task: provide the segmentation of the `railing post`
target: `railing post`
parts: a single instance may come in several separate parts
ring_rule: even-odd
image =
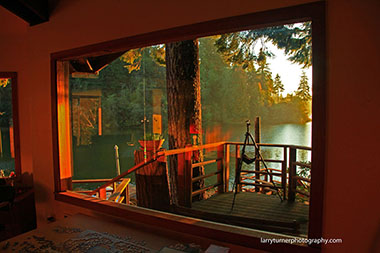
[[[192,152],[186,152],[185,155],[184,174],[185,184],[184,195],[185,193],[184,204],[185,206],[191,208],[192,200],[193,185],[192,181],[193,175],[193,171],[191,158],[192,156]]]
[[[261,142],[260,125],[260,117],[256,117],[255,120],[255,139],[256,143],[260,143]],[[260,148],[258,145],[258,149],[255,150],[255,155],[256,159],[255,164],[255,170],[256,172],[260,172],[260,161],[258,158],[260,157],[259,153]],[[255,182],[258,183],[257,180],[260,180],[260,175],[259,173],[255,173]],[[260,191],[259,187],[256,187],[255,185],[255,191],[258,192]],[[267,181],[267,174],[265,178]]]
[[[235,158],[236,156],[235,163],[235,181],[236,183],[236,179],[241,175],[238,175],[238,170],[239,164],[241,157],[240,149],[240,145],[236,145],[235,152]],[[237,185],[236,186],[236,192],[240,192],[242,190],[242,186],[243,185],[239,184]],[[240,183],[239,181],[238,183]]]
[[[129,182],[125,190],[124,191],[124,202],[125,204],[129,204],[130,200],[129,186]]]
[[[228,192],[229,190],[229,176],[230,170],[229,166],[230,162],[230,146],[229,144],[225,144],[225,152],[224,157],[225,155],[225,160],[224,175],[224,192]]]
[[[294,176],[296,176],[296,167],[295,163],[297,158],[297,149],[291,146],[290,148],[289,165],[289,181],[288,200],[291,201],[295,201],[296,185],[296,180],[294,180]]]
[[[287,199],[287,186],[286,188],[287,182],[287,166],[288,156],[287,147],[283,147],[283,161],[281,167],[281,172],[282,176],[281,180],[283,191],[283,198],[286,199]]]
[[[217,176],[217,180],[218,184],[221,184],[218,187],[218,193],[223,193],[224,191],[224,167],[224,145],[221,145],[217,147],[217,158],[220,159],[217,163],[217,171],[221,171],[221,173],[218,173]]]
[[[107,195],[106,188],[101,188],[103,189],[99,189],[99,198],[102,199],[107,199]]]
[[[180,153],[182,154],[177,154],[177,180],[177,192],[178,204],[182,206],[186,206],[187,193],[186,188],[186,170],[185,153]]]
[[[114,185],[112,186],[113,188],[112,192],[113,194],[116,190],[117,186],[117,182],[115,182],[111,185]]]

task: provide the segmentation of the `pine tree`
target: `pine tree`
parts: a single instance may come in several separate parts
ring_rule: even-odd
[[[311,26],[311,22],[307,22],[300,24],[291,24],[260,29],[244,31],[221,35],[219,39],[215,42],[215,45],[228,63],[240,65],[244,68],[249,68],[252,66],[252,62],[258,58],[253,49],[256,44],[261,41],[262,44],[267,41],[271,41],[276,46],[280,49],[283,49],[289,60],[295,63],[302,65],[306,68],[311,66],[312,62],[312,47]],[[266,53],[271,54],[267,49]]]
[[[300,81],[298,88],[296,92],[296,96],[302,100],[302,101],[306,102],[310,100],[311,99],[310,88],[308,83],[308,79],[305,72],[303,70],[302,73]]]
[[[260,51],[257,60],[258,67],[257,70],[258,82],[259,90],[260,88],[262,95],[263,93],[264,104],[269,105],[273,104],[272,92],[273,94],[273,83],[272,74],[269,68],[269,64],[267,62],[267,56],[262,48]]]
[[[281,100],[282,96],[281,94],[284,90],[284,86],[279,75],[280,74],[276,74],[276,76],[273,85],[273,93],[275,98],[275,102],[277,103]]]

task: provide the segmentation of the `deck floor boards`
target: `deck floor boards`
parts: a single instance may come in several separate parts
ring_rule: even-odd
[[[268,195],[249,192],[241,192],[236,195],[235,205],[231,213],[231,209],[233,198],[233,192],[228,192],[230,193],[217,194],[208,199],[192,203],[192,210],[223,215],[230,215],[236,217],[240,217],[273,221],[286,222],[291,222],[296,221],[300,224],[300,228],[298,235],[304,236],[307,234],[308,222],[309,206],[300,202],[294,202],[282,201],[275,195]]]

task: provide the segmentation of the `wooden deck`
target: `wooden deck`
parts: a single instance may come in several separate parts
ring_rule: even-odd
[[[224,223],[258,229],[274,232],[279,232],[291,235],[303,236],[307,236],[309,206],[300,202],[291,202],[285,201],[281,202],[278,196],[260,194],[252,192],[241,192],[237,194],[233,210],[231,211],[233,196],[232,192],[217,194],[208,199],[192,203],[192,209],[183,208],[179,208],[178,212],[187,215],[198,218]]]

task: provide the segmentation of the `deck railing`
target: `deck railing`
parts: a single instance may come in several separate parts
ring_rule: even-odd
[[[198,146],[194,146],[172,150],[161,150],[151,159],[146,162],[139,163],[127,171],[112,179],[96,180],[91,180],[91,182],[104,182],[106,183],[92,191],[85,193],[92,194],[97,194],[100,196],[102,191],[109,185],[113,185],[115,190],[116,183],[131,173],[155,161],[159,160],[167,163],[167,157],[176,156],[178,177],[177,178],[177,192],[178,204],[187,207],[191,207],[193,198],[194,197],[212,189],[216,189],[216,193],[221,193],[233,190],[230,186],[230,174],[231,158],[235,158],[235,172],[241,158],[241,148],[244,143],[236,142],[219,142]],[[283,199],[288,199],[290,202],[295,200],[296,192],[308,198],[310,193],[297,189],[297,185],[303,182],[310,185],[310,179],[297,175],[297,167],[304,167],[311,168],[311,164],[297,160],[297,150],[304,150],[311,151],[310,147],[290,145],[258,143],[259,149],[282,149],[282,158],[264,157],[266,164],[280,164],[280,168],[274,168],[268,166],[269,173],[262,167],[260,159],[256,159],[255,163],[254,170],[242,170],[243,176],[237,187],[237,191],[248,190],[255,190],[255,191],[280,189]],[[197,167],[203,168],[214,164],[214,170],[207,169],[207,174],[193,176],[193,169]],[[197,189],[193,189],[193,184],[200,181],[205,182],[212,177],[216,178],[216,183],[212,183],[208,185],[200,184],[201,188]],[[199,152],[205,153],[216,152],[216,158],[206,159],[199,161]],[[73,183],[89,183],[89,180],[73,180]],[[234,156],[231,151],[231,147],[235,148]],[[275,182],[275,187],[271,182]]]
[[[241,169],[242,175],[240,183],[238,184],[237,191],[241,191],[245,188],[246,191],[251,190],[259,191],[265,188],[274,190],[276,188],[281,190],[283,199],[287,199],[291,201],[295,201],[295,194],[298,193],[308,197],[310,193],[297,189],[299,182],[305,182],[310,183],[310,179],[297,175],[297,167],[307,167],[311,169],[311,164],[303,162],[297,160],[297,150],[304,150],[311,151],[310,147],[292,145],[260,143],[257,144],[262,153],[262,148],[271,149],[282,149],[282,158],[276,158],[263,156],[265,162],[268,166],[269,174],[263,166],[260,159],[256,159],[255,162],[254,169]],[[226,165],[228,168],[225,169],[229,170],[229,164],[231,154],[230,152],[231,146],[235,148],[235,172],[236,173],[239,161],[241,158],[241,150],[243,143],[233,142],[225,142],[226,150],[227,150],[225,160],[229,162]],[[280,164],[279,168],[273,168],[272,164]],[[229,189],[227,184],[224,188]],[[274,185],[270,182],[275,182],[275,187]],[[255,188],[246,188],[250,186]],[[253,143],[248,145],[253,146]]]

